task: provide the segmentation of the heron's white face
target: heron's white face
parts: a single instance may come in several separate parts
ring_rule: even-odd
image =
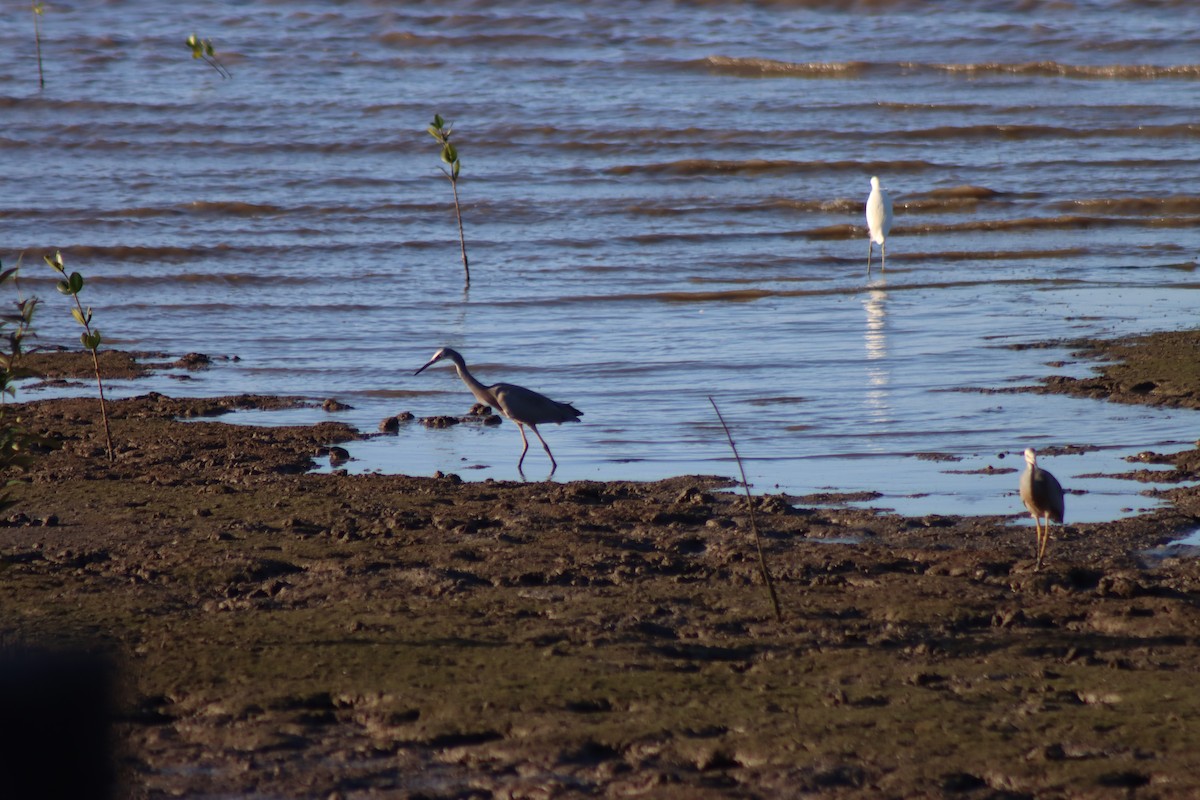
[[[1035,451],[1031,448],[1027,448],[1024,452],[1024,458],[1027,464],[1032,465],[1030,466],[1036,465],[1036,455]]]
[[[422,367],[415,372],[414,375],[418,375],[430,366],[442,359],[446,354],[446,348],[441,348],[435,352],[431,359],[425,363]]]
[[[877,176],[873,176],[870,180],[870,182],[872,189],[880,189],[880,181]]]

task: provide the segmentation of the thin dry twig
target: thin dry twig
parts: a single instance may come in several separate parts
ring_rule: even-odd
[[[759,560],[760,569],[765,585],[767,586],[777,621],[782,621],[781,607],[765,560],[755,514],[753,501],[744,467],[730,431],[715,401],[710,395],[710,401],[724,430],[740,471],[742,485],[745,491],[751,526]]]

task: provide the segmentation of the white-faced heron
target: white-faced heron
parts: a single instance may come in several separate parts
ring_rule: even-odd
[[[870,181],[872,187],[867,200],[865,213],[869,233],[867,275],[870,275],[872,251],[874,243],[881,247],[881,269],[886,269],[886,249],[885,242],[891,228],[893,219],[893,206],[892,201],[886,190],[881,187],[879,178],[873,176]]]
[[[538,438],[551,461],[553,471],[557,468],[557,464],[547,444],[537,429],[537,424],[550,423],[578,422],[583,413],[568,403],[559,402],[524,387],[506,383],[483,386],[469,371],[462,356],[452,348],[444,347],[437,351],[429,361],[413,374],[418,374],[431,365],[443,359],[448,359],[453,362],[459,376],[479,402],[488,405],[516,423],[523,442],[523,450],[517,467],[520,472],[529,445],[523,428],[527,424]]]
[[[1024,451],[1024,456],[1027,466],[1020,479],[1020,496],[1024,504],[1034,518],[1037,537],[1037,555],[1035,568],[1040,570],[1049,537],[1050,519],[1062,525],[1064,516],[1064,492],[1058,480],[1049,472],[1037,466],[1035,450],[1029,448]],[[1044,519],[1044,527],[1040,522]]]

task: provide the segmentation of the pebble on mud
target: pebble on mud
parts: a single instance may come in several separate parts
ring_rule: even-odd
[[[399,414],[385,418],[379,423],[379,431],[387,433],[396,433],[399,429],[400,423],[412,421],[415,417],[411,412],[405,411]]]
[[[345,448],[338,446],[319,447],[317,453],[320,456],[328,456],[331,466],[337,466],[351,459],[349,451]]]
[[[211,364],[211,358],[207,355],[202,353],[192,352],[186,354],[173,363],[172,366],[178,368],[183,368],[191,370],[208,368]]]

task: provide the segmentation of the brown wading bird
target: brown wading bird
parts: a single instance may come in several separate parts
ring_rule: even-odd
[[[448,359],[453,362],[459,376],[478,401],[500,412],[517,424],[524,446],[518,466],[520,472],[529,446],[523,427],[527,424],[538,438],[550,459],[552,465],[551,474],[558,466],[548,446],[536,426],[543,423],[578,422],[583,413],[568,403],[558,402],[526,388],[508,383],[499,383],[486,387],[471,375],[462,356],[455,350],[445,347],[438,350],[428,362],[413,374],[418,374],[431,365],[443,359]]]
[[[1035,569],[1040,570],[1049,537],[1050,519],[1062,525],[1064,516],[1064,492],[1058,480],[1049,472],[1037,466],[1035,451],[1031,447],[1023,452],[1027,467],[1020,480],[1020,497],[1034,519],[1037,536],[1037,553]],[[1045,521],[1043,529],[1041,521],[1043,517]]]

